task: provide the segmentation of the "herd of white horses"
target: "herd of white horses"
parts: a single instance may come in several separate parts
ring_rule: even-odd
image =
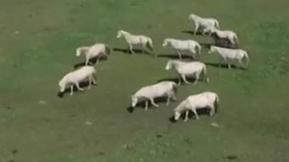
[[[156,98],[165,98],[168,106],[171,100],[177,100],[176,94],[178,86],[183,82],[187,84],[191,83],[186,79],[193,76],[195,85],[200,79],[209,82],[209,78],[207,72],[206,64],[199,61],[203,47],[196,40],[183,40],[171,38],[166,38],[163,42],[162,46],[167,47],[175,51],[179,58],[179,60],[169,60],[164,68],[167,70],[174,70],[178,76],[178,83],[171,81],[164,81],[151,85],[146,86],[141,88],[131,96],[131,106],[132,108],[136,107],[139,102],[144,102],[146,112],[150,103],[153,107],[160,107],[155,101]],[[215,40],[215,44],[210,47],[208,52],[209,54],[216,53],[220,58],[219,66],[223,63],[227,64],[228,68],[231,68],[231,64],[235,62],[239,64],[239,66],[246,68],[248,66],[249,60],[248,54],[245,50],[233,48],[231,47],[238,47],[239,40],[235,32],[227,30],[220,30],[220,25],[218,20],[214,18],[204,18],[191,13],[188,19],[193,23],[194,29],[194,34],[199,33],[204,36],[210,36]],[[90,60],[95,57],[97,65],[101,58],[106,57],[110,54],[110,49],[106,44],[98,43],[91,46],[84,46],[76,49],[76,56],[80,56],[84,55],[85,59],[85,65],[67,74],[59,81],[60,93],[64,94],[66,90],[70,90],[70,94],[72,97],[75,86],[80,91],[85,91],[80,85],[80,83],[88,81],[88,90],[92,84],[96,84],[96,72],[95,67],[91,64]],[[202,93],[189,96],[178,105],[174,110],[174,120],[178,120],[184,113],[184,121],[188,120],[189,112],[193,112],[196,119],[200,119],[197,110],[200,109],[210,109],[210,116],[214,115],[219,101],[219,97],[217,93],[208,91]],[[153,54],[153,42],[150,37],[143,35],[135,35],[120,29],[115,37],[124,39],[128,45],[129,52],[133,54],[135,49],[141,49],[143,53],[148,50]],[[183,61],[182,57],[184,53],[189,53],[193,59],[193,61]],[[218,46],[218,42],[226,42],[226,44],[222,46]]]

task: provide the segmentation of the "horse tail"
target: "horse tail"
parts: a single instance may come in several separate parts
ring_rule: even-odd
[[[175,94],[177,94],[177,84],[175,83],[172,84],[172,89]]]
[[[201,52],[201,48],[200,44],[197,44],[196,47],[196,51],[200,56]]]
[[[250,60],[247,52],[245,50],[244,55],[244,57],[242,57],[246,59],[246,69],[248,67]]]
[[[151,38],[148,38],[146,44],[148,48],[152,51],[153,51],[153,43]]]
[[[105,53],[108,55],[110,55],[111,51],[110,47],[107,45],[105,45]]]
[[[206,79],[206,82],[209,82],[209,79],[207,73],[207,68],[204,64],[204,66],[202,70],[203,77],[207,78]]]
[[[214,102],[215,112],[217,112],[219,107],[219,97],[216,93],[215,101]]]
[[[239,44],[239,40],[237,35],[235,34],[234,33],[233,39],[235,43],[236,46],[240,45]]]

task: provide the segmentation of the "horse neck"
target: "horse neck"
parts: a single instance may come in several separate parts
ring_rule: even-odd
[[[122,35],[126,38],[130,37],[131,35],[131,34],[125,31],[121,31]]]
[[[80,55],[84,54],[88,49],[90,47],[81,47],[77,49],[77,53]]]
[[[67,77],[66,76],[60,80],[59,83],[60,88],[61,87],[65,87],[65,86],[67,82]]]
[[[170,38],[169,38],[165,40],[167,44],[167,46],[172,46],[173,42],[175,42],[175,40]]]
[[[220,53],[218,47],[212,47],[211,51],[212,49],[212,52],[216,52]]]
[[[176,68],[182,64],[182,62],[178,61],[173,61],[172,64],[172,66]]]
[[[194,15],[192,15],[194,20],[198,20],[197,21],[201,19],[201,17],[193,14]]]
[[[168,40],[167,38],[167,43],[170,45],[172,45],[174,41],[175,42],[177,41],[174,39],[169,38]]]
[[[186,100],[184,101],[182,101],[175,109],[175,111],[180,112],[184,110],[185,108],[185,104],[189,101]]]
[[[175,68],[177,66],[177,62],[173,60],[168,63],[171,68]]]

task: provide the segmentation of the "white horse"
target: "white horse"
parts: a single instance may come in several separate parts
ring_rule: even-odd
[[[178,99],[176,98],[177,86],[175,82],[169,81],[163,81],[152,85],[146,86],[138,90],[135,94],[131,96],[131,106],[134,107],[136,106],[138,102],[143,101],[145,101],[145,109],[147,112],[148,108],[148,101],[150,101],[153,106],[158,107],[160,106],[154,102],[154,98],[163,97],[167,97],[167,105],[169,105],[171,99],[174,100]]]
[[[239,43],[239,40],[237,34],[235,32],[228,30],[221,30],[215,28],[215,27],[211,27],[204,30],[204,31],[213,37],[213,39],[217,42],[219,41],[217,40],[223,39],[228,40],[230,44],[230,46],[237,47]]]
[[[198,54],[198,57],[200,57],[201,51],[201,46],[197,41],[191,40],[180,40],[169,38],[165,39],[164,40],[162,46],[164,47],[169,46],[176,51],[180,59],[182,58],[182,54],[181,51],[189,51],[192,55],[193,59],[195,59],[195,54]]]
[[[206,82],[209,82],[209,79],[207,75],[207,69],[205,64],[201,62],[195,61],[191,62],[187,62],[174,60],[169,60],[166,65],[165,69],[168,70],[172,69],[172,68],[176,71],[179,76],[178,81],[179,79],[178,84],[181,84],[181,80],[183,80],[185,83],[190,84],[189,80],[188,82],[186,78],[186,77],[190,76],[195,78],[194,84],[195,84],[200,80],[201,74],[206,80]]]
[[[247,61],[245,67],[246,69],[249,63],[249,57],[247,52],[241,49],[232,49],[224,48],[213,46],[211,46],[209,51],[208,52],[209,54],[214,53],[216,53],[220,55],[221,57],[221,59],[219,63],[219,66],[221,66],[221,64],[223,61],[228,64],[228,67],[230,70],[231,66],[231,61],[236,61],[238,62],[240,67],[244,67],[243,64],[243,60]]]
[[[132,53],[134,53],[134,50],[133,50],[135,46],[141,46],[142,51],[144,54],[146,47],[152,52],[153,50],[153,43],[151,38],[147,36],[141,35],[134,35],[123,30],[119,30],[117,33],[117,38],[125,37],[124,38],[128,45],[129,51]]]
[[[187,121],[188,119],[189,112],[191,111],[194,113],[197,120],[199,119],[199,116],[197,112],[197,109],[201,109],[208,108],[210,109],[210,116],[212,116],[215,114],[219,101],[219,97],[216,93],[212,92],[205,92],[198,94],[189,96],[178,105],[174,110],[174,119],[178,121],[181,115],[181,114],[185,112],[185,117],[184,121]]]
[[[78,90],[80,91],[84,91],[84,89],[80,87],[80,85],[79,84],[87,79],[89,82],[88,90],[91,86],[91,84],[96,84],[96,79],[95,74],[96,76],[96,71],[94,67],[92,66],[84,66],[80,68],[67,74],[59,81],[60,93],[64,93],[65,89],[68,87],[70,87],[70,94],[72,97],[73,93],[73,86],[75,85]]]
[[[195,14],[190,14],[189,16],[189,20],[193,22],[195,27],[194,32],[195,33],[197,33],[200,29],[204,29],[213,27],[219,29],[220,27],[218,20],[214,18],[203,18]],[[201,31],[202,34],[204,34],[204,31]]]
[[[110,50],[108,46],[104,44],[100,43],[97,43],[91,46],[83,46],[76,49],[76,56],[85,55],[86,61],[85,60],[85,65],[88,65],[90,60],[90,59],[95,58],[97,59],[97,64],[102,57],[106,57],[110,54]]]

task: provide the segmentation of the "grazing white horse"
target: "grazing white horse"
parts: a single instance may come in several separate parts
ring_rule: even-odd
[[[141,35],[134,35],[130,33],[123,30],[119,30],[117,33],[117,38],[125,37],[124,38],[128,44],[129,50],[131,53],[135,53],[134,52],[133,50],[135,46],[141,46],[142,52],[144,52],[146,48],[146,47],[151,51],[153,51],[153,43],[151,38],[147,36]]]
[[[110,54],[110,50],[108,46],[104,44],[100,43],[97,43],[91,46],[83,46],[76,49],[76,56],[85,55],[86,61],[85,60],[85,65],[88,65],[90,60],[90,59],[95,58],[97,59],[97,63],[100,61],[98,60],[102,58],[100,57],[106,57]]]
[[[80,87],[80,83],[87,80],[89,81],[89,85],[88,88],[92,87],[91,86],[91,84],[96,84],[96,79],[95,74],[96,76],[96,71],[94,67],[92,66],[84,66],[80,68],[67,74],[59,81],[60,93],[63,93],[67,87],[70,87],[70,94],[72,97],[73,93],[73,86],[75,85],[78,90],[80,91],[84,91],[84,89]]]
[[[172,68],[176,71],[179,76],[178,80],[178,84],[181,84],[181,78],[185,83],[190,84],[190,83],[186,78],[187,76],[194,77],[195,77],[194,85],[195,84],[200,80],[200,78],[202,74],[205,79],[206,77],[206,82],[209,82],[209,79],[207,75],[207,69],[205,64],[201,62],[195,61],[191,62],[187,62],[175,60],[169,60],[166,65],[165,69],[168,70],[172,69]]]
[[[195,27],[194,32],[195,33],[196,33],[201,29],[211,28],[213,27],[219,29],[220,27],[218,20],[214,18],[203,18],[195,14],[190,14],[189,16],[189,20],[193,22]],[[202,34],[204,34],[204,31],[201,31]]]
[[[218,54],[221,56],[221,59],[219,63],[219,66],[221,66],[221,64],[223,61],[228,64],[228,67],[230,70],[231,66],[231,61],[236,61],[238,62],[240,67],[244,67],[242,64],[243,60],[247,61],[246,62],[245,68],[247,68],[247,67],[249,63],[249,57],[247,52],[241,49],[232,49],[224,48],[213,46],[211,46],[209,51],[208,52],[209,54],[213,53],[217,53]]]
[[[184,121],[186,122],[188,119],[189,112],[191,111],[194,113],[197,120],[199,119],[199,116],[197,112],[197,109],[201,109],[208,108],[210,109],[210,116],[212,116],[215,114],[219,101],[219,97],[216,93],[212,92],[205,92],[198,94],[189,96],[178,105],[174,110],[174,119],[178,121],[181,115],[181,114],[185,112],[185,117]]]
[[[154,102],[154,98],[163,97],[167,97],[167,105],[169,105],[171,99],[174,100],[178,99],[176,97],[177,86],[175,82],[169,81],[163,81],[152,85],[146,86],[138,90],[135,94],[131,96],[131,106],[134,107],[135,107],[138,102],[141,101],[145,101],[145,109],[147,112],[148,108],[148,102],[150,101],[153,106],[158,107],[160,106]]]
[[[215,27],[212,27],[205,29],[205,32],[209,33],[209,35],[211,35],[215,40],[216,42],[219,39],[225,39],[229,41],[232,47],[233,46],[238,46],[239,42],[239,40],[237,34],[235,32],[228,30],[221,30],[215,28]]]
[[[181,51],[189,51],[192,55],[193,59],[195,59],[195,54],[198,54],[198,57],[200,57],[201,51],[201,46],[197,41],[191,40],[180,40],[169,38],[165,39],[164,40],[162,46],[164,47],[169,46],[176,51],[180,59],[182,58],[182,54]]]

